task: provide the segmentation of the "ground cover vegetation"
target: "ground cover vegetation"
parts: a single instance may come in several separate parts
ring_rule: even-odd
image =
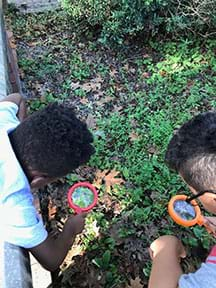
[[[190,118],[200,112],[215,109],[216,61],[215,57],[216,41],[212,39],[185,37],[176,39],[150,38],[146,41],[141,38],[133,42],[122,40],[125,44],[117,49],[100,43],[101,34],[95,34],[82,23],[73,27],[70,20],[62,10],[34,15],[22,15],[13,9],[7,14],[7,24],[14,32],[14,41],[17,51],[23,90],[28,97],[29,113],[36,110],[53,101],[63,101],[74,107],[80,117],[85,120],[94,135],[96,152],[88,164],[48,187],[41,193],[42,207],[49,230],[57,226],[61,228],[61,224],[71,212],[67,205],[66,194],[68,187],[79,180],[89,181],[95,185],[99,192],[99,202],[97,208],[89,214],[85,231],[78,239],[62,266],[56,287],[147,287],[151,263],[148,253],[148,244],[161,234],[174,234],[180,237],[188,249],[188,258],[183,262],[185,271],[193,271],[205,257],[213,240],[202,227],[183,228],[173,223],[167,212],[167,204],[171,196],[177,193],[190,193],[177,175],[169,171],[164,162],[164,153],[173,131]],[[100,1],[101,6],[112,1]],[[92,1],[85,1],[86,5],[91,5]],[[170,1],[159,1],[163,4]],[[104,20],[104,14],[99,15]],[[65,5],[70,2],[65,0]]]

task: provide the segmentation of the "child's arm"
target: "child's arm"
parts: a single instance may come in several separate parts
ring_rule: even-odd
[[[18,119],[21,121],[22,121],[26,118],[27,114],[27,110],[25,100],[22,96],[22,95],[18,93],[14,93],[7,96],[7,97],[1,100],[0,101],[1,102],[2,102],[6,101],[15,103],[19,108],[17,115]]]
[[[62,263],[73,243],[77,234],[81,233],[84,227],[86,214],[83,213],[75,216],[71,216],[66,222],[64,226],[63,230],[56,239],[52,236],[48,236],[44,242],[37,246],[33,248],[29,249],[29,250],[44,268],[50,271],[55,271]]]
[[[152,259],[152,269],[148,286],[148,288],[177,288],[179,279],[182,273],[182,270],[180,264],[180,258],[185,257],[186,253],[182,244],[176,237],[167,235],[160,237],[153,242],[150,247],[150,255]]]

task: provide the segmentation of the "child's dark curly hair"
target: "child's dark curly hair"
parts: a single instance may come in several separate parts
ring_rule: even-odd
[[[168,166],[181,174],[184,179],[187,183],[198,191],[209,189],[216,189],[216,112],[207,112],[198,115],[183,125],[172,138],[168,146],[165,157],[165,160]]]
[[[86,125],[76,118],[72,108],[70,108],[62,104],[52,103],[45,108],[34,113],[22,122],[10,135],[11,142],[17,156],[23,168],[30,167],[34,170],[45,173],[50,177],[60,177],[69,173],[80,165],[88,161],[94,152],[94,147],[90,144],[93,142],[93,138]]]

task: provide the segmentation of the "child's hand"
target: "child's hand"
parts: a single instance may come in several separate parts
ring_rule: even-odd
[[[184,247],[180,240],[177,237],[169,235],[165,235],[158,238],[154,241],[152,243],[150,246],[149,250],[150,256],[153,259],[160,253],[167,250],[170,254],[171,249],[173,249],[173,252],[179,254],[176,256],[179,256],[181,258],[185,258],[186,256],[186,252]]]
[[[204,217],[204,225],[207,231],[213,235],[215,238],[216,236],[216,217]]]
[[[64,226],[64,230],[71,234],[71,235],[75,235],[74,236],[81,233],[84,228],[85,222],[85,218],[87,214],[88,213],[82,213],[74,216],[70,216],[67,220]]]

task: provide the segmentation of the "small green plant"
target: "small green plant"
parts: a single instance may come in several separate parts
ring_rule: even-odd
[[[90,75],[90,66],[83,60],[82,60],[81,56],[76,56],[74,55],[70,62],[70,64],[71,76],[76,79],[81,81],[89,77]]]
[[[29,109],[31,114],[34,111],[36,111],[47,106],[48,103],[51,103],[57,101],[58,99],[54,97],[55,96],[51,93],[47,93],[43,98],[37,99],[28,100],[29,104]]]
[[[93,264],[95,264],[97,267],[105,270],[108,269],[108,268],[110,264],[111,257],[111,253],[108,249],[106,252],[105,251],[101,258],[96,258],[92,260]]]

